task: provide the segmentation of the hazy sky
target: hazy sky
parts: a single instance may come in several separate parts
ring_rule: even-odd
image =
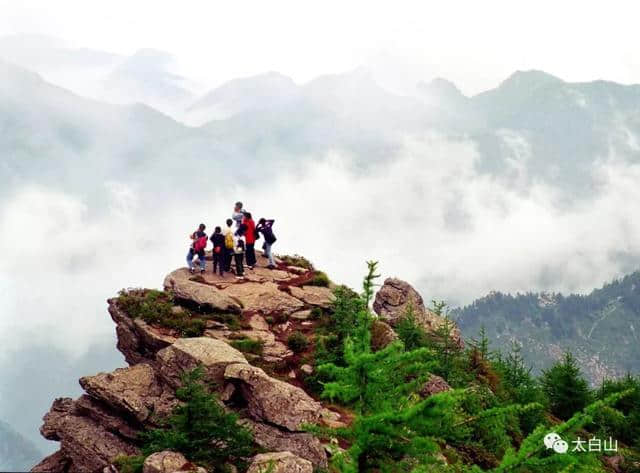
[[[79,0],[38,1],[34,0],[0,0],[0,34],[37,33],[62,37],[82,46],[129,54],[142,47],[153,47],[171,52],[181,60],[181,72],[213,85],[235,77],[276,70],[303,82],[319,74],[344,71],[363,64],[369,65],[384,84],[397,90],[405,89],[419,79],[443,76],[452,80],[468,95],[494,86],[516,69],[542,69],[572,82],[602,78],[623,82],[640,82],[640,60],[635,53],[638,36],[636,24],[640,8],[636,2],[618,1],[599,2],[553,1],[522,2],[487,0],[481,2],[445,1],[394,2],[356,1],[302,2],[298,1],[228,2],[186,0],[181,2],[143,0],[102,2]]]

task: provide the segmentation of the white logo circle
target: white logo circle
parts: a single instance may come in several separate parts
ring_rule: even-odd
[[[552,449],[555,442],[559,440],[561,440],[561,438],[557,433],[553,432],[547,434],[544,438],[544,443],[547,449]]]
[[[557,453],[563,454],[567,452],[569,447],[568,443],[566,441],[562,440],[557,440],[553,445],[553,450]]]

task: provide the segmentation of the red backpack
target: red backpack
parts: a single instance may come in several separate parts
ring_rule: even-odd
[[[193,248],[196,253],[201,251],[205,249],[207,245],[207,239],[206,235],[197,239],[194,244]]]

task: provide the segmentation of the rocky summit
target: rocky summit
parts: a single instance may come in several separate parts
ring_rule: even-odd
[[[80,384],[86,393],[77,399],[61,398],[55,400],[40,430],[45,438],[60,442],[60,449],[33,468],[33,472],[117,472],[116,458],[141,454],[139,434],[145,430],[157,428],[180,402],[176,395],[183,373],[201,367],[207,382],[211,382],[224,409],[239,414],[239,423],[250,431],[259,454],[248,460],[250,472],[263,471],[266,466],[277,472],[307,472],[327,467],[330,448],[304,429],[309,423],[333,428],[348,425],[353,416],[344,409],[340,411],[327,404],[306,388],[305,379],[313,374],[312,350],[316,330],[324,312],[332,310],[334,284],[302,258],[280,259],[276,270],[265,269],[262,262],[242,280],[211,274],[193,275],[185,268],[172,271],[164,280],[164,291],[129,289],[108,301],[108,310],[116,326],[117,346],[130,366],[81,378]],[[420,321],[428,328],[439,323],[437,315],[426,310],[419,295],[408,284],[394,279],[387,281],[376,298],[375,310],[390,324],[380,321],[387,341],[398,339],[392,328],[403,305],[411,301]],[[181,452],[162,451],[146,457],[142,471],[146,473],[169,473],[177,471],[204,471],[189,462]]]

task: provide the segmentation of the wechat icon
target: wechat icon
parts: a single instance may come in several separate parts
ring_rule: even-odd
[[[563,454],[567,452],[569,447],[568,443],[564,440],[555,432],[551,432],[546,435],[543,440],[545,445],[547,449],[553,449],[557,453]]]

